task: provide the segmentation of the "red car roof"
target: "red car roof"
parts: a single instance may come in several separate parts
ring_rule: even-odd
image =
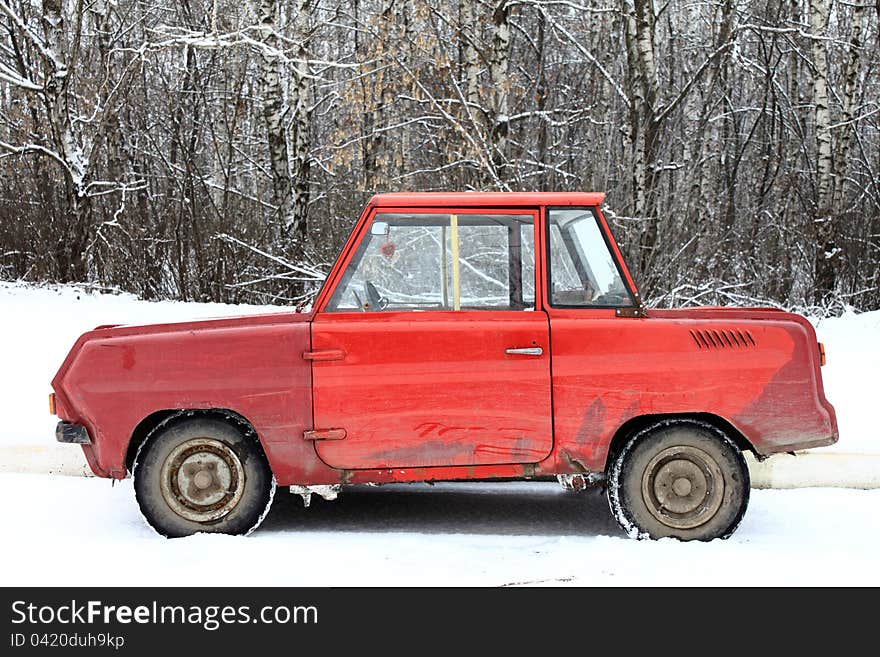
[[[373,195],[369,204],[376,207],[451,207],[476,206],[499,207],[560,206],[598,206],[605,200],[605,193],[598,192],[421,192],[419,193],[388,193]]]

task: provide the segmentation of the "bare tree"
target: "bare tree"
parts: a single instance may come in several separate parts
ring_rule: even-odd
[[[261,65],[261,88],[263,107],[263,117],[265,121],[272,178],[273,201],[277,208],[278,219],[281,226],[292,226],[297,222],[294,214],[295,202],[288,151],[287,135],[284,126],[285,99],[284,98],[285,84],[280,43],[278,34],[280,9],[278,0],[258,0],[256,7],[261,45],[260,53]]]
[[[94,0],[87,2],[0,0],[0,276],[32,280],[87,281],[152,297],[307,302],[367,198],[379,190],[607,190],[606,212],[650,303],[783,303],[821,312],[880,304],[880,6],[856,0],[720,0],[716,3],[560,0],[252,0]]]

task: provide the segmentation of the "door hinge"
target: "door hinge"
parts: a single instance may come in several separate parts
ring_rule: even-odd
[[[624,308],[619,308],[615,309],[615,317],[634,318],[643,318],[647,316],[643,308],[637,307],[628,307]]]
[[[647,309],[639,293],[637,291],[634,295],[635,305],[632,307],[624,307],[615,309],[615,314],[617,317],[632,318],[647,318]]]
[[[341,440],[346,437],[346,433],[345,429],[339,428],[332,428],[330,429],[317,429],[304,431],[303,438],[306,440],[311,440],[315,441],[320,440]]]
[[[333,349],[329,350],[305,351],[302,355],[303,359],[314,361],[331,361],[342,360],[345,356],[345,352],[340,349]]]

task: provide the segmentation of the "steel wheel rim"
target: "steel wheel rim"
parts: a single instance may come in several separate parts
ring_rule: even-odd
[[[701,449],[690,446],[675,446],[663,450],[650,460],[642,475],[642,496],[648,511],[657,520],[668,527],[676,529],[692,529],[700,526],[712,519],[721,507],[724,497],[725,483],[721,469],[713,457]]]
[[[243,466],[237,454],[226,444],[210,438],[196,438],[179,445],[164,460],[160,474],[161,491],[166,502],[175,513],[188,520],[204,523],[218,520],[232,511],[241,499],[244,489],[245,478]]]

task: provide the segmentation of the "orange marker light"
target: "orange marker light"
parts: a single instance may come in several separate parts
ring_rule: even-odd
[[[820,342],[818,343],[820,358],[820,365],[825,367],[826,363],[826,354],[824,344]]]
[[[50,392],[49,397],[49,411],[51,415],[55,415],[56,411],[55,394]]]

